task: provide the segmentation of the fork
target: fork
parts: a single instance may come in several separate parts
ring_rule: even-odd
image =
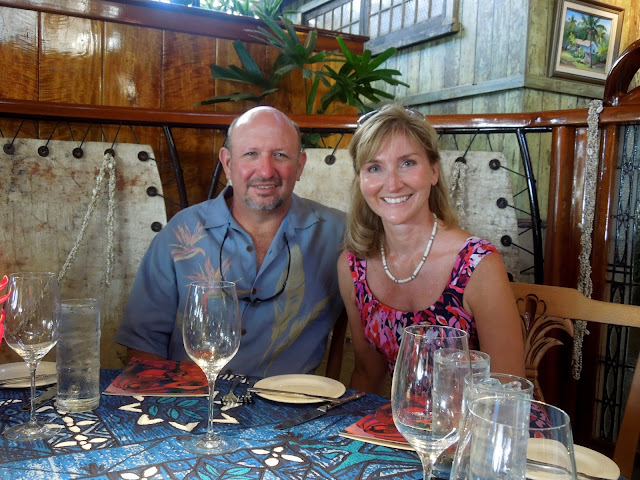
[[[237,376],[233,381],[230,389],[228,393],[221,399],[223,404],[238,403],[242,403],[239,396],[235,395],[234,391],[238,385],[243,381],[243,377]]]

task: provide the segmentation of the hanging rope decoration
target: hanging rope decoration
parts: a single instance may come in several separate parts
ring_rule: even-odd
[[[466,162],[456,160],[454,163],[450,187],[450,195],[454,202],[460,223],[461,228],[465,228],[464,224],[466,217],[464,202],[466,195],[466,179],[468,168],[469,168]]]
[[[83,221],[80,231],[76,240],[68,255],[58,276],[58,282],[60,283],[75,260],[78,250],[84,238],[89,222],[102,191],[102,185],[104,181],[106,172],[109,176],[108,191],[107,236],[106,270],[105,281],[108,286],[112,277],[115,256],[114,251],[115,198],[116,184],[116,163],[111,149],[105,151],[99,173],[96,177],[96,181]]]
[[[592,239],[595,208],[595,196],[597,176],[598,158],[600,147],[599,114],[603,111],[602,100],[592,100],[589,105],[587,121],[587,146],[585,184],[585,197],[582,229],[580,242],[578,290],[588,298],[592,297],[592,280],[591,276],[592,270],[590,260],[592,249]],[[574,379],[579,380],[581,375],[582,367],[582,349],[584,336],[589,334],[586,321],[576,321],[574,327],[574,341],[572,363],[572,374]]]

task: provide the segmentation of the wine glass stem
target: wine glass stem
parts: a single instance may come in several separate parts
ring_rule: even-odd
[[[438,457],[434,458],[428,455],[419,455],[422,464],[423,470],[423,480],[430,480],[432,477],[432,472],[433,466]]]
[[[35,408],[36,386],[35,387],[36,380],[36,370],[38,363],[37,359],[36,361],[28,362],[30,373],[30,422],[36,422],[35,412]]]
[[[208,416],[208,420],[207,431],[206,436],[212,440],[214,433],[214,421],[213,423],[214,415],[214,406],[215,388],[215,384],[217,375],[212,375],[208,378],[209,388],[209,395]]]

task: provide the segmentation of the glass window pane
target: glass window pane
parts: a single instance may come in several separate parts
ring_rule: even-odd
[[[379,28],[379,16],[380,15],[376,14],[370,16],[369,25],[369,31],[368,35],[371,37],[375,37],[380,35]]]
[[[381,0],[381,11],[388,10],[391,6],[391,0]]]
[[[392,10],[391,21],[392,23],[390,27],[390,31],[395,31],[401,29],[402,25],[403,15],[402,6],[395,6]]]
[[[429,0],[418,0],[418,7],[416,23],[427,20],[429,18]]]
[[[360,23],[358,22],[356,22],[351,25],[350,32],[352,34],[361,34],[360,29]]]
[[[339,30],[341,26],[340,21],[341,23],[341,7],[338,7],[333,9],[332,14],[333,12],[332,26],[332,30]]]
[[[410,0],[405,3],[404,18],[404,25],[407,26],[415,24],[415,12],[416,4],[415,0]]]
[[[432,0],[431,13],[431,17],[433,17],[441,15],[445,13],[445,7],[444,0]]]
[[[354,17],[352,17],[354,21],[358,21],[359,20],[361,4],[360,0],[355,0],[352,2],[353,16]]]
[[[386,34],[390,32],[390,10],[386,10],[382,12],[381,11],[380,22],[380,35]]]
[[[343,27],[348,26],[351,22],[351,3],[347,3],[342,6],[342,16],[341,27]]]

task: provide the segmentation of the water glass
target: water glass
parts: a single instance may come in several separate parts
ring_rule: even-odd
[[[89,411],[98,407],[100,400],[100,305],[99,300],[92,298],[79,298],[75,299],[64,300],[61,305],[62,312],[57,349],[56,364],[58,379],[58,388],[56,404],[59,411],[74,413]]]
[[[524,398],[527,400],[532,400],[534,387],[533,383],[525,378],[513,375],[500,373],[475,373],[465,377],[464,398],[465,405],[468,405],[473,399],[485,396],[516,396]]]
[[[538,479],[575,480],[575,462],[570,424],[568,415],[556,407],[517,396],[494,396],[492,397],[479,397],[472,401],[462,425],[460,438],[452,466],[450,480],[478,480],[499,478],[506,480]]]
[[[487,353],[477,350],[470,350],[471,364],[471,369],[473,374],[483,374],[488,375],[490,372],[490,357]]]
[[[484,352],[476,350],[470,350],[471,373],[479,377],[488,377],[490,374],[490,356]],[[449,475],[456,447],[455,443],[445,450],[440,456],[434,465],[433,469],[438,476],[445,477]],[[468,362],[464,361],[458,363],[458,368],[468,369]],[[466,383],[459,386],[459,390],[462,391],[463,399],[465,402],[464,391]],[[465,374],[465,380],[472,374]],[[464,406],[466,409],[466,402]]]

